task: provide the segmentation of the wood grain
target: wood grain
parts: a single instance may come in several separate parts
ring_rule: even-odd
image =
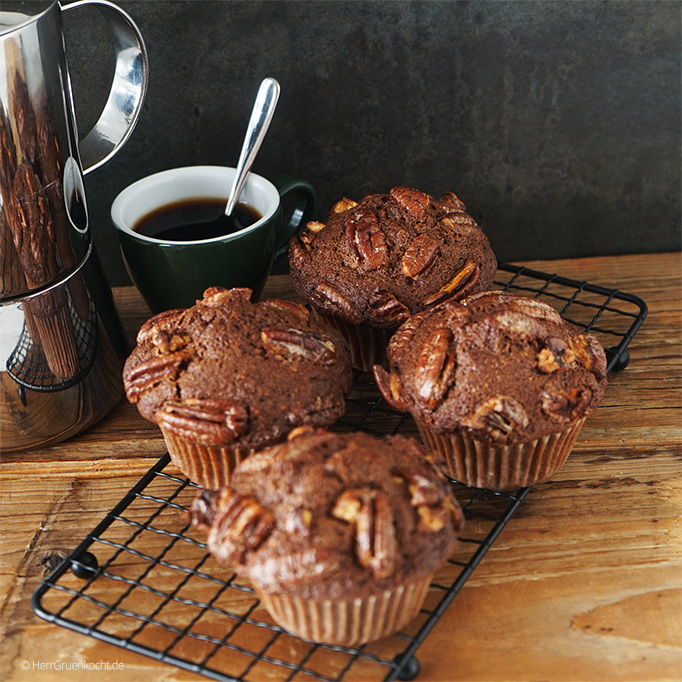
[[[682,312],[681,254],[654,254],[524,263],[529,267],[599,284],[642,297],[649,314],[630,346],[631,363],[627,369],[611,376],[604,402],[589,419],[568,462],[552,481],[536,486],[418,651],[421,680],[501,681],[544,680],[587,682],[629,681],[678,682],[682,677],[682,474]],[[2,538],[0,545],[0,618],[3,630],[0,677],[4,681],[83,680],[120,681],[199,680],[203,677],[38,620],[31,609],[30,598],[50,566],[73,549],[166,449],[157,430],[124,401],[97,425],[61,444],[22,453],[3,455],[0,467]],[[114,292],[130,342],[148,314],[136,291],[127,287]],[[310,666],[333,678],[345,665],[340,654],[318,651]],[[122,663],[124,669],[56,671],[53,661]],[[293,659],[304,650],[295,639],[282,636],[273,650]],[[259,664],[248,679],[277,680],[286,678],[276,666]],[[292,296],[287,276],[277,276],[268,282],[267,295]],[[225,673],[238,674],[245,664],[241,653],[215,661]],[[373,679],[369,664],[347,672],[343,679]],[[138,633],[157,645],[169,635],[159,627]],[[173,571],[153,576],[165,588],[173,588]],[[99,590],[102,597],[120,594],[121,585]],[[203,624],[209,633],[222,625],[214,617]],[[183,621],[182,608],[176,607],[168,617]],[[125,618],[118,618],[110,626],[125,631]],[[112,537],[124,537],[123,531],[112,527]],[[154,597],[150,592],[149,603],[137,606],[154,608]],[[264,645],[249,635],[245,644]],[[137,571],[133,558],[125,570]],[[145,549],[156,550],[152,540]],[[311,680],[303,674],[292,679]]]

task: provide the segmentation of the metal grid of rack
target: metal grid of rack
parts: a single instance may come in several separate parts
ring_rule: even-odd
[[[416,652],[528,494],[528,487],[511,494],[476,489],[451,481],[468,521],[457,552],[435,576],[420,615],[398,634],[353,649],[326,645],[294,638],[272,621],[248,583],[220,568],[187,522],[187,510],[198,488],[171,468],[165,454],[40,586],[33,596],[33,609],[41,617],[56,624],[216,680],[321,680],[325,681],[413,679],[420,671]],[[501,263],[495,287],[538,298],[553,305],[565,319],[595,334],[607,350],[609,371],[624,369],[628,361],[627,347],[647,315],[646,306],[640,298],[615,290]],[[417,434],[410,416],[386,406],[369,376],[357,375],[344,418],[334,427],[340,430],[360,430],[377,434]]]

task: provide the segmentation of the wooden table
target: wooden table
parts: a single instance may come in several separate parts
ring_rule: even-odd
[[[589,419],[567,464],[550,482],[535,486],[418,651],[422,680],[509,681],[515,680],[631,681],[678,681],[682,679],[682,576],[681,469],[681,300],[680,253],[593,258],[526,263],[532,267],[635,294],[648,303],[648,317],[630,345],[631,363],[626,370],[612,375],[603,404]],[[101,423],[61,444],[27,452],[4,454],[1,463],[1,620],[3,631],[0,677],[4,682],[20,680],[119,681],[200,680],[198,675],[45,622],[33,615],[30,598],[54,562],[72,550],[166,450],[156,428],[142,419],[124,400]],[[135,290],[124,287],[113,292],[130,340],[148,313]],[[288,276],[276,276],[268,282],[268,294],[287,295]],[[94,673],[82,664],[100,664]]]

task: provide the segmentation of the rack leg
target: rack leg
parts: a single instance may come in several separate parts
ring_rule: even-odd
[[[394,659],[396,663],[400,666],[397,676],[397,679],[403,681],[409,681],[416,678],[420,671],[420,665],[416,656],[412,656],[403,661],[404,657],[403,653]]]
[[[613,371],[621,371],[625,369],[628,365],[630,360],[630,356],[628,350],[624,349],[619,356],[617,360],[612,368]],[[617,347],[613,347],[606,350],[607,361],[611,361],[614,356],[615,356],[617,351]]]
[[[71,566],[71,571],[77,578],[86,579],[94,577],[97,573],[99,567],[96,556],[90,552],[84,551],[79,557],[72,559]]]

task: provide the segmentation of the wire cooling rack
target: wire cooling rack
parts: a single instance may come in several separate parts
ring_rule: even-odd
[[[476,489],[451,481],[468,521],[457,552],[435,576],[420,614],[406,628],[390,637],[355,648],[326,645],[295,638],[271,621],[249,583],[219,567],[187,522],[187,511],[198,488],[173,469],[167,453],[157,462],[35,591],[31,605],[43,619],[112,644],[217,680],[246,682],[266,679],[274,681],[410,680],[419,674],[417,650],[527,496],[529,487],[510,494]],[[646,304],[638,297],[611,289],[511,265],[500,264],[495,287],[544,300],[554,306],[566,320],[596,335],[607,350],[609,371],[623,370],[629,362],[627,347],[647,315]],[[370,377],[358,374],[343,419],[334,426],[339,430],[361,430],[376,434],[417,435],[412,418],[389,407],[382,399]]]

